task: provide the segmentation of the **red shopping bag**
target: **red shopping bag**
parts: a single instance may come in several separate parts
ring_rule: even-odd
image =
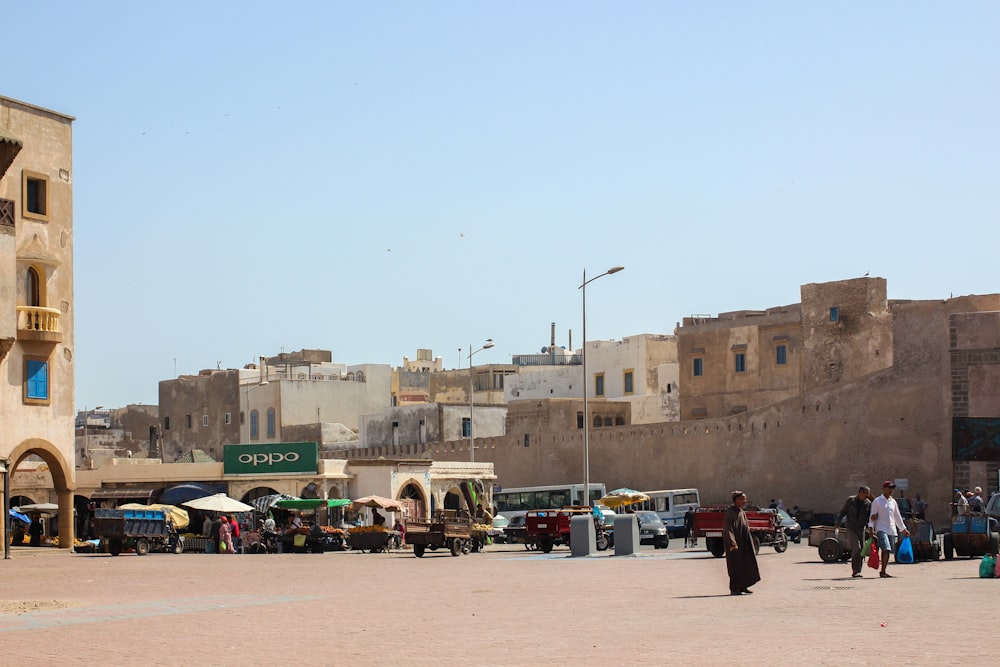
[[[870,547],[869,557],[867,563],[869,567],[876,570],[880,568],[880,559],[877,545],[873,540]]]

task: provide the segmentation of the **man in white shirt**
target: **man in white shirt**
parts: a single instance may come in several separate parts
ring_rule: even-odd
[[[880,578],[892,578],[886,571],[887,565],[894,546],[897,535],[897,527],[904,536],[908,536],[909,532],[905,525],[897,504],[892,495],[895,485],[892,481],[886,480],[883,485],[882,495],[877,497],[872,501],[869,527],[875,531],[877,544],[881,552],[881,563]]]

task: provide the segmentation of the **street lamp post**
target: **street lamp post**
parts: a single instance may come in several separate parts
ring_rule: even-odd
[[[473,352],[471,343],[469,346],[469,355],[470,393],[469,397],[470,405],[470,427],[469,431],[470,447],[470,461],[475,462],[474,425],[474,372],[472,364],[472,359],[473,355],[481,351],[494,347],[493,338],[488,338],[482,347]]]
[[[588,407],[589,380],[587,375],[586,334],[586,285],[604,276],[623,271],[624,266],[615,266],[603,273],[588,280],[586,276],[586,268],[583,272],[583,281],[579,288],[582,292],[583,339],[582,354],[583,389],[583,400],[584,454],[584,482],[583,495],[584,503],[587,507],[591,507],[589,488],[590,480],[589,457],[589,425],[590,419]]]

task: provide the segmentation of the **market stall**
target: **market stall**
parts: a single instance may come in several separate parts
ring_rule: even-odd
[[[353,508],[358,509],[367,508],[372,511],[372,525],[351,527],[348,531],[348,537],[349,547],[353,550],[367,551],[375,553],[398,548],[402,545],[402,532],[390,529],[387,525],[387,519],[378,513],[379,509],[390,512],[403,512],[403,506],[400,502],[379,496],[367,496],[353,501]]]
[[[308,528],[302,527],[300,534],[306,537],[299,546],[300,550],[320,551],[343,550],[347,548],[347,534],[343,529],[330,525],[324,525],[314,519],[321,536],[310,536]],[[273,507],[283,510],[294,510],[307,512],[325,508],[327,513],[327,523],[331,523],[332,517],[331,510],[346,508],[352,506],[352,501],[348,499],[316,499],[284,498],[274,502]]]

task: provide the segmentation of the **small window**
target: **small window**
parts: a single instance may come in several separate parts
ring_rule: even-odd
[[[192,429],[192,415],[188,413],[185,417],[186,428],[190,429],[191,427]]]
[[[203,415],[202,420],[202,426],[206,428],[209,424],[209,416],[207,415]]]
[[[170,430],[171,426],[170,425],[170,418],[171,417],[168,416],[164,417],[164,429],[165,431]]]
[[[524,434],[523,445],[527,449],[530,445],[530,434],[525,433],[527,434]]]
[[[496,390],[502,390],[504,386],[504,373],[494,373],[493,378],[493,388]]]
[[[668,383],[666,386],[666,393],[668,393],[668,394],[672,393],[672,383]]]
[[[736,373],[742,373],[746,371],[746,354],[741,352],[734,355],[734,369]]]
[[[594,392],[595,396],[604,396],[605,394],[604,381],[605,377],[603,373],[595,374],[595,378]]]
[[[465,416],[462,420],[462,424],[461,428],[462,432],[462,437],[471,437],[471,419]]]
[[[611,417],[605,417],[604,420],[604,426],[605,426],[609,427],[613,425],[613,418]]]
[[[250,412],[250,440],[257,440],[259,437],[259,412],[255,409]]]
[[[697,357],[693,359],[693,374],[695,377],[699,377],[703,376],[703,357]]]
[[[830,321],[835,322],[839,321],[839,307],[835,306],[830,308],[829,315]]]
[[[596,428],[600,428],[602,425],[603,421],[601,417],[599,416],[595,416],[593,422],[593,426]]]
[[[787,345],[777,345],[776,348],[776,365],[787,365]]]
[[[634,393],[634,371],[631,369],[624,371],[623,386],[624,384],[624,392],[626,395],[630,395]]]
[[[48,221],[47,184],[49,179],[43,174],[24,170],[22,174],[22,187],[23,191],[22,208],[22,217],[35,220]]]
[[[48,364],[47,360],[26,358],[25,363],[24,402],[36,404],[49,404],[49,391]]]
[[[224,414],[224,422],[227,426],[228,425],[232,423],[232,418],[231,413],[228,412]]]
[[[577,428],[579,429],[583,429],[584,427],[584,420],[583,413],[578,411],[577,416]]]
[[[276,428],[275,409],[270,407],[267,411],[267,438],[274,438],[276,434]]]

